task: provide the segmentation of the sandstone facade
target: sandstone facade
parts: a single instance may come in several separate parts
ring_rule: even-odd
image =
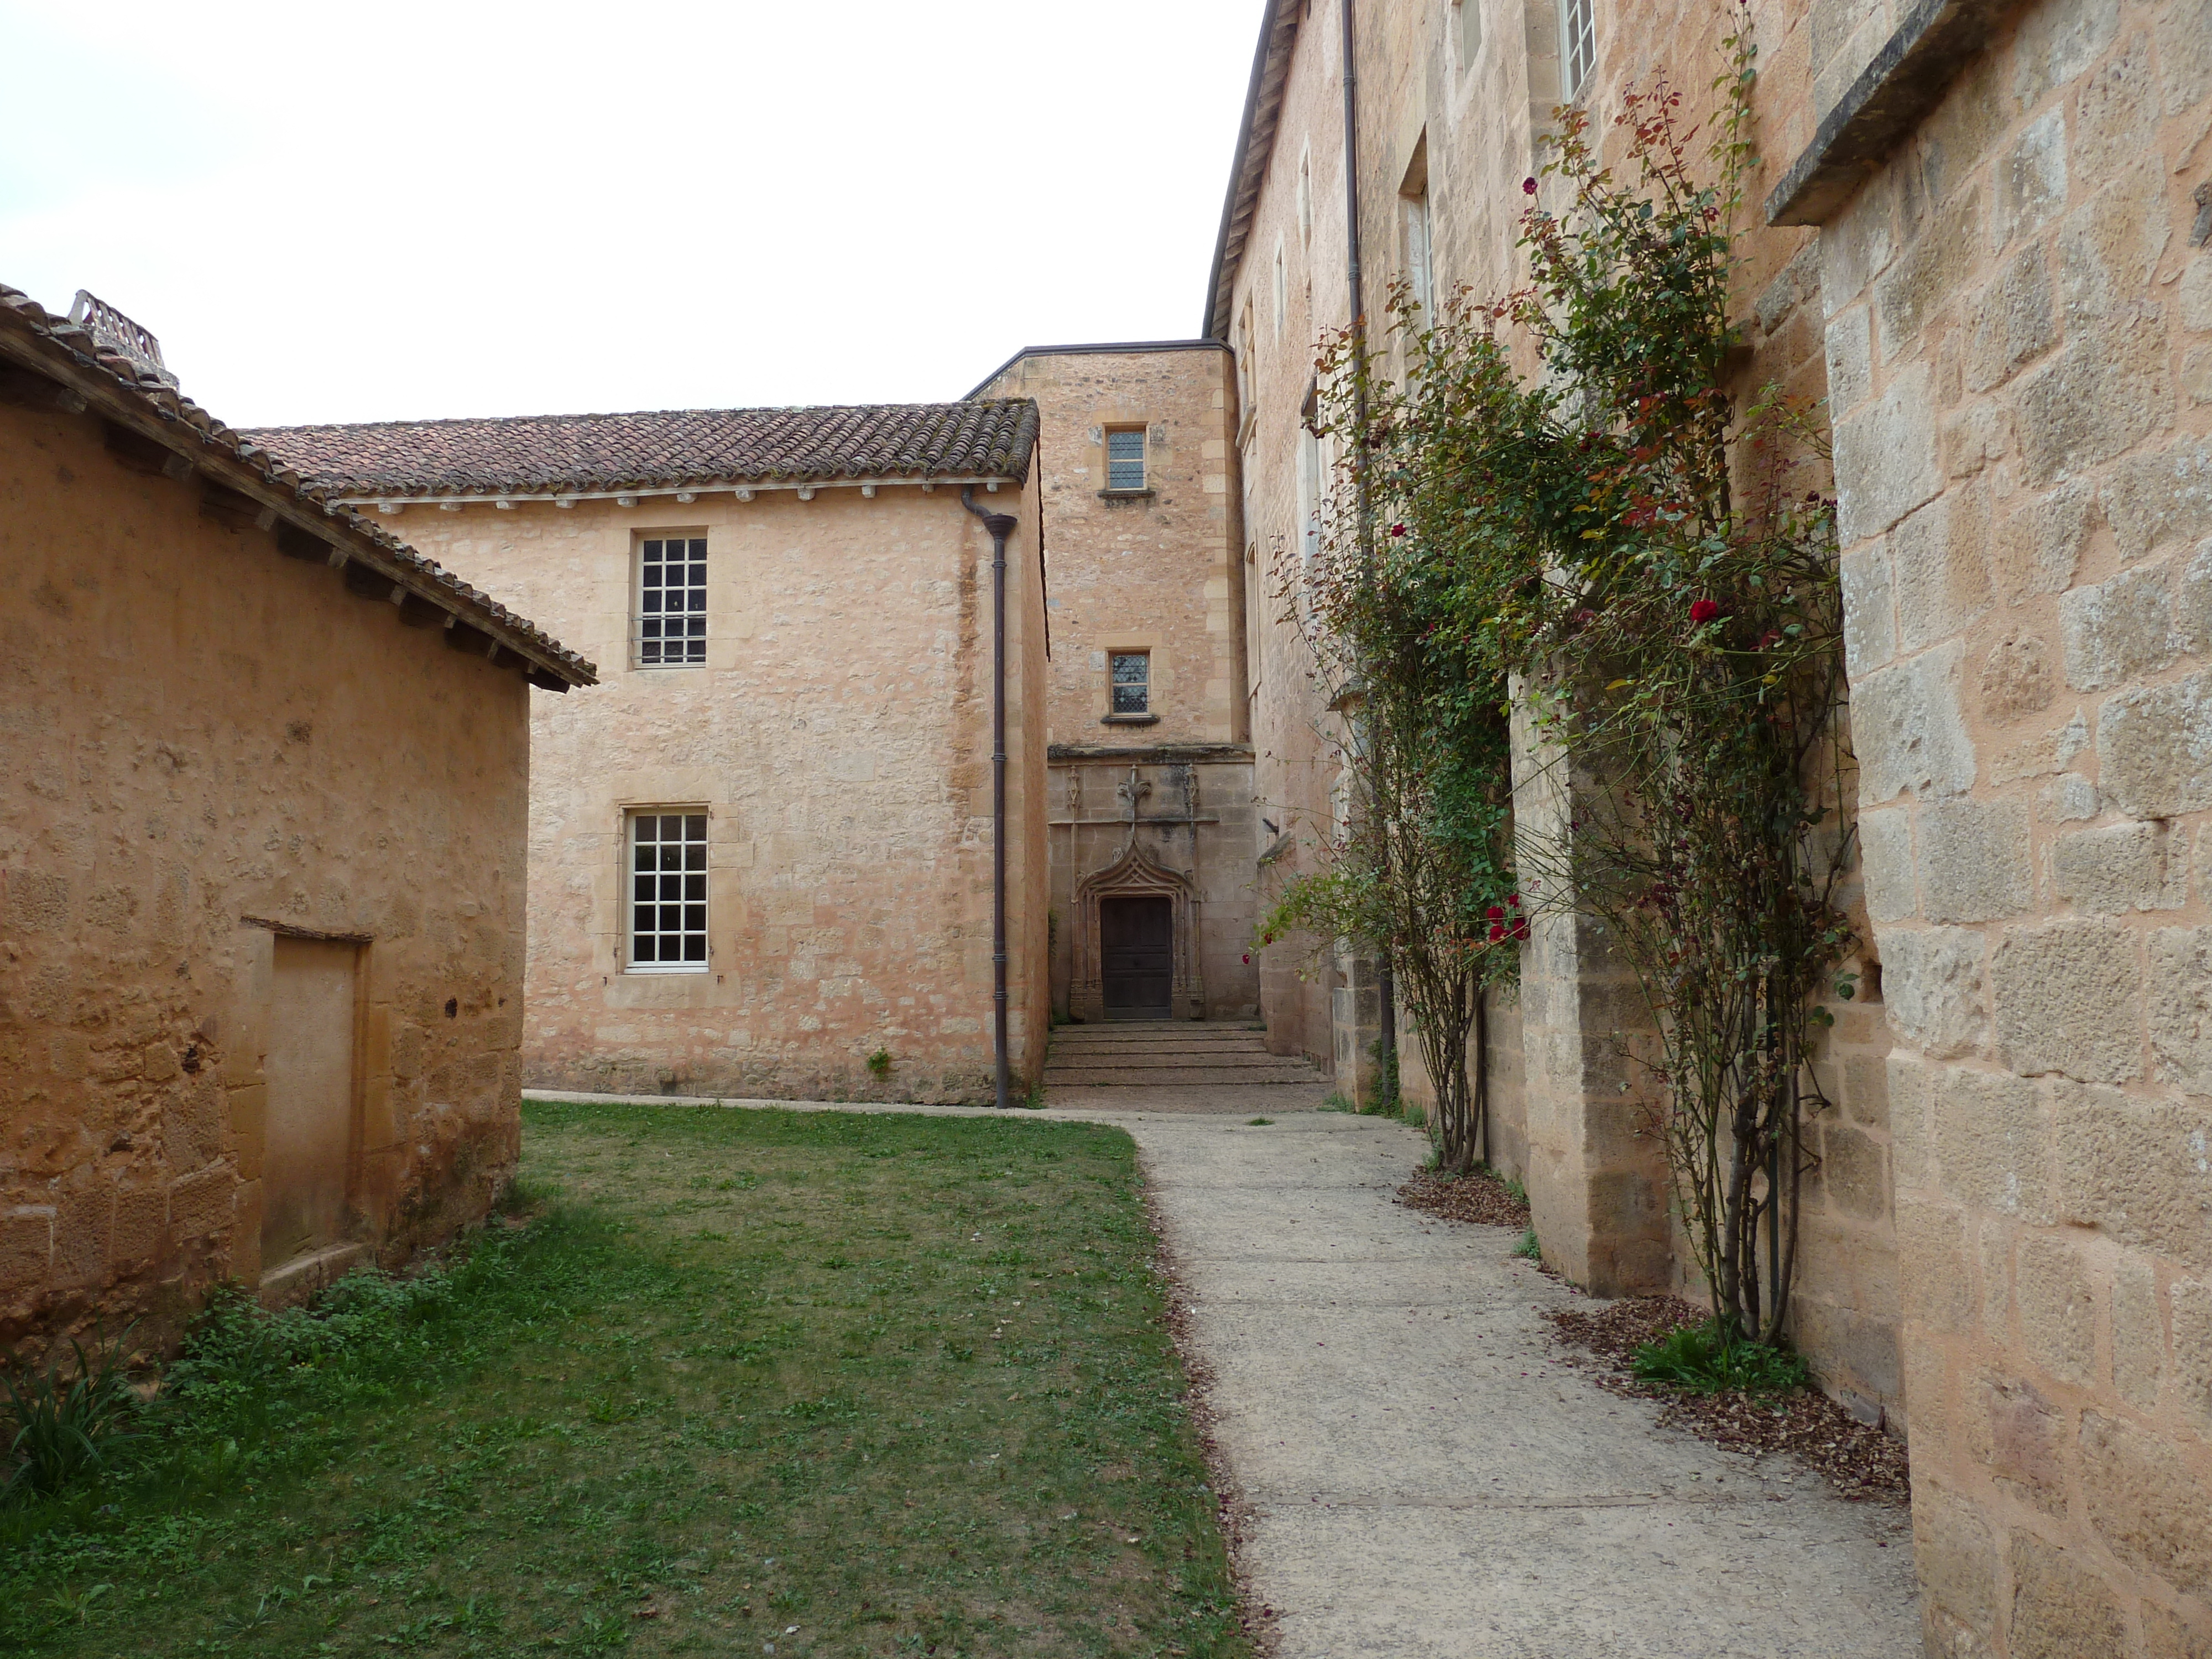
[[[1114,905],[1131,900],[1166,906],[1173,969],[1171,1018],[1249,1018],[1258,1012],[1258,971],[1250,960],[1259,867],[1243,617],[1245,584],[1231,441],[1235,397],[1231,358],[1218,341],[1028,349],[993,375],[974,396],[1033,398],[1040,409],[1040,475],[1053,648],[1047,689],[1054,1012],[1090,1022],[1109,1017],[1107,942]],[[1134,655],[1145,659],[1144,710],[1115,709],[1111,664]],[[1108,452],[1115,434],[1143,459],[1141,483],[1115,489]]]
[[[293,1295],[365,1251],[400,1254],[484,1215],[517,1154],[530,675],[548,684],[588,684],[589,665],[312,495],[99,339],[0,289],[0,1343],[139,1318],[138,1342],[157,1346],[218,1279]]]
[[[816,490],[760,486],[607,498],[439,506],[385,499],[402,534],[543,616],[608,665],[592,698],[543,710],[533,728],[526,1081],[554,1088],[757,1097],[989,1100],[993,1091],[991,540],[952,486],[854,481]],[[976,502],[1019,518],[1008,552],[1008,914],[1011,1057],[1018,1090],[1036,1073],[1048,1030],[1042,611],[1036,490],[1018,477]],[[635,960],[629,939],[636,823],[671,814],[706,818],[706,960],[670,971]],[[705,543],[705,661],[695,666],[647,665],[637,636],[642,549],[672,538]]]
[[[2207,637],[2193,619],[2211,549],[2211,302],[2212,15],[2200,1],[2039,0],[2015,5],[1758,0],[1757,198],[1737,298],[1751,349],[1740,385],[1776,384],[1832,419],[1863,854],[1856,891],[1865,989],[1826,1042],[1794,1334],[1830,1390],[1910,1436],[1931,1653],[2191,1653],[2208,1644],[2208,1424],[2192,1404],[2212,1358],[2198,1286],[2212,1216],[2196,1118],[2206,1073],[2194,1035],[2212,963],[2201,946]],[[1341,796],[1328,712],[1299,684],[1298,553],[1333,457],[1302,428],[1315,340],[1403,277],[1495,295],[1519,281],[1515,226],[1557,101],[1585,100],[1601,136],[1624,84],[1663,73],[1694,100],[1719,70],[1723,8],[1364,3],[1358,10],[1361,294],[1348,289],[1341,13],[1268,5],[1206,319],[1237,345],[1248,554],[1280,571],[1271,605],[1247,583],[1258,796],[1324,831]],[[1547,1255],[1593,1289],[1687,1285],[1656,1151],[1637,1130],[1634,997],[1588,927],[1548,916],[1524,953],[1516,1022],[1494,1023],[1489,1066],[1520,1071],[1499,1095],[1507,1167],[1525,1169]],[[1347,963],[1332,1000],[1273,968],[1261,980],[1270,1026],[1307,1051],[1358,1060],[1380,1006]],[[1571,811],[1575,787],[1527,740],[1516,757],[1524,826]],[[1591,51],[1562,52],[1587,9]]]
[[[2212,8],[2044,0],[2012,8],[1961,44],[1904,8],[1837,6],[1820,80],[1821,135],[1769,204],[1778,218],[1816,223],[1847,587],[1868,892],[1897,1044],[1889,1062],[1916,1508],[1931,1652],[2194,1653],[2212,1644],[2212,1328],[2200,1315],[2212,1261],[2212,1182],[2201,1149],[2212,1121],[2195,1035],[2212,987],[2200,844],[2212,799],[2197,782],[2209,730],[2200,591],[2212,544],[2212,403],[2199,383],[2211,356]]]

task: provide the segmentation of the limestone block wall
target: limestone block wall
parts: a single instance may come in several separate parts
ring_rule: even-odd
[[[1131,844],[1133,824],[1128,790],[1133,773],[1139,787],[1134,840],[1146,858],[1186,884],[1194,939],[1176,941],[1178,951],[1188,949],[1199,989],[1196,1009],[1179,1007],[1176,1012],[1215,1019],[1249,1019],[1258,1010],[1258,976],[1247,960],[1255,900],[1253,853],[1255,825],[1249,751],[1237,745],[1086,750],[1056,744],[1050,751],[1049,829],[1053,917],[1053,1007],[1060,1018],[1072,1013],[1071,992],[1097,975],[1098,950],[1086,924],[1080,885],[1117,864]]]
[[[1694,112],[1717,71],[1730,10],[1690,2],[1596,7],[1598,64],[1583,88],[1562,88],[1556,7],[1480,0],[1474,28],[1459,6],[1364,0],[1359,9],[1361,251],[1370,313],[1410,263],[1409,214],[1425,205],[1434,292],[1507,293],[1522,281],[1517,224],[1557,101],[1577,89],[1604,135],[1626,83],[1668,76]],[[1261,877],[1263,890],[1305,866],[1335,823],[1338,726],[1315,695],[1297,592],[1303,524],[1334,455],[1300,433],[1319,333],[1348,321],[1340,17],[1327,6],[1302,14],[1228,313],[1243,414],[1238,429],[1250,568],[1276,575],[1247,581],[1256,794],[1284,834]],[[1635,983],[1609,957],[1601,930],[1553,908],[1540,914],[1523,958],[1519,1014],[1522,1158],[1547,1252],[1568,1276],[1600,1291],[1700,1291],[1671,1210],[1665,1163],[1651,1127],[1649,1075],[1632,1057],[1650,1033]],[[1864,1414],[1903,1425],[1893,1222],[1890,1214],[1885,1027],[1877,1004],[1845,1007],[1817,1063],[1829,1105],[1808,1120],[1811,1169],[1793,1333],[1826,1387]],[[1812,230],[1752,224],[1736,299],[1750,348],[1735,389],[1747,397],[1772,381],[1808,408],[1827,392],[1820,255]],[[1791,0],[1762,0],[1752,9],[1759,72],[1754,105],[1762,162],[1749,187],[1756,200],[1814,134],[1814,83],[1852,38],[1840,11]],[[1267,954],[1261,993],[1273,1042],[1333,1057],[1343,1084],[1372,1041],[1379,1003],[1368,965],[1344,957],[1302,979],[1311,943],[1292,940]],[[1571,808],[1550,756],[1524,732],[1517,760],[1522,818],[1535,829]],[[1830,481],[1815,458],[1798,483],[1812,489]]]
[[[884,484],[872,499],[855,488],[763,489],[748,502],[725,489],[684,504],[669,496],[441,510],[411,505],[386,522],[479,586],[507,599],[602,664],[603,684],[537,714],[531,812],[526,1080],[538,1086],[793,1097],[987,1098],[991,1076],[991,541],[952,489]],[[1021,520],[1009,553],[1009,921],[1012,1050],[1018,1079],[1034,1073],[1048,1030],[1043,625],[1035,491],[975,491],[977,503]],[[708,816],[710,972],[640,973],[626,959],[624,826],[629,814],[656,806],[701,808]],[[700,668],[638,667],[630,638],[637,543],[681,530],[708,542],[708,661]],[[881,1079],[866,1063],[880,1049],[892,1066]]]
[[[2203,4],[2042,0],[2008,16],[1871,179],[1824,223],[1820,250],[1849,619],[1867,890],[1894,1047],[1888,1066],[1915,1512],[1931,1653],[2180,1655],[2212,1641],[2212,1080],[2204,1040],[2212,984],[2208,743],[2212,709],[2212,254],[2192,240],[2212,164],[2212,13]]]
[[[1045,714],[1049,744],[1085,746],[1238,743],[1247,733],[1241,613],[1243,574],[1237,537],[1229,441],[1233,391],[1227,351],[1202,340],[1118,349],[1025,351],[973,395],[1034,398],[1040,410],[1040,506],[1046,525],[1049,622],[1054,642]],[[1114,650],[1145,650],[1152,655],[1149,717],[1111,716],[1107,659]],[[1131,495],[1107,491],[1106,434],[1116,428],[1146,434],[1146,491]]]
[[[1522,1022],[1518,987],[1504,986],[1487,991],[1486,1045],[1478,1049],[1474,1032],[1469,1031],[1467,1056],[1471,1085],[1479,1065],[1486,1069],[1488,1095],[1490,1164],[1502,1174],[1526,1179],[1528,1164]],[[1434,1113],[1437,1091],[1425,1064],[1411,1013],[1401,1003],[1397,1015],[1401,1098],[1428,1115]]]
[[[1188,979],[1197,989],[1189,1007],[1210,1018],[1248,1018],[1258,1010],[1257,971],[1247,960],[1256,898],[1256,826],[1245,695],[1244,580],[1230,446],[1233,392],[1229,354],[1213,342],[1189,341],[1127,347],[1040,349],[1022,353],[976,395],[1034,398],[1040,410],[1038,509],[1043,519],[1052,643],[1046,707],[1051,757],[1048,857],[1054,930],[1051,1006],[1064,1018],[1096,1000],[1097,963],[1081,894],[1121,858],[1129,842],[1128,783],[1136,768],[1143,849],[1188,883],[1194,939]],[[1125,649],[1150,654],[1150,712],[1139,718],[1113,713],[1109,696],[1109,660]],[[1106,436],[1116,428],[1145,432],[1146,490],[1133,495],[1108,489]]]
[[[385,598],[355,598],[325,564],[281,557],[270,533],[231,531],[198,512],[200,485],[125,470],[104,447],[99,420],[0,406],[0,768],[9,787],[0,797],[0,1340],[143,1317],[138,1340],[160,1343],[215,1279],[255,1284],[284,1267],[282,1228],[264,1259],[263,1196],[299,1173],[285,1163],[290,1100],[272,1100],[264,1067],[288,989],[279,952],[302,939],[340,958],[342,1000],[327,1012],[337,1073],[329,1139],[304,1150],[336,1161],[331,1233],[396,1254],[484,1213],[517,1155],[529,716],[522,678],[402,623]]]

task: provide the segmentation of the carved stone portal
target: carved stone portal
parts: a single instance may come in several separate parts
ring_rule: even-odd
[[[1188,878],[1154,861],[1133,836],[1113,864],[1080,879],[1077,884],[1069,1012],[1078,1021],[1097,1023],[1106,1019],[1100,909],[1103,899],[1132,896],[1162,896],[1170,902],[1172,919],[1170,1006],[1173,1018],[1199,1019],[1204,1017],[1204,997],[1193,917],[1193,892]]]

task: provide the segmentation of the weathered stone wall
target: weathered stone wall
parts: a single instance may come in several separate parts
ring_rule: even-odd
[[[1246,737],[1238,610],[1242,586],[1230,489],[1231,363],[1226,351],[1197,342],[1127,351],[1024,352],[974,396],[1034,398],[1040,411],[1039,473],[1048,567],[1048,599],[1053,652],[1046,709],[1048,744],[1084,745],[1239,743]],[[1151,714],[1146,717],[1110,716],[1107,655],[1115,649],[1151,652]],[[1108,494],[1104,439],[1114,427],[1141,427],[1146,434],[1146,494]]]
[[[1522,281],[1517,223],[1560,91],[1556,8],[1482,0],[1471,54],[1456,6],[1372,0],[1359,8],[1361,241],[1370,312],[1408,266],[1407,204],[1426,197],[1433,291],[1501,295]],[[1671,1216],[1665,1159],[1650,1127],[1649,1073],[1628,1057],[1649,1036],[1641,996],[1590,923],[1554,911],[1540,915],[1523,957],[1519,1015],[1522,1159],[1547,1254],[1570,1277],[1602,1292],[1699,1288]],[[1273,149],[1234,292],[1231,325],[1249,401],[1239,433],[1252,568],[1296,571],[1300,539],[1299,419],[1319,333],[1347,322],[1340,23],[1330,8],[1305,18],[1294,48]],[[1882,1024],[1877,1007],[1845,1006],[1818,1066],[1828,1105],[1808,1123],[1814,1152],[1793,1332],[1826,1385],[1866,1414],[1902,1419]],[[1293,598],[1248,579],[1256,782],[1263,811],[1294,834],[1269,872],[1308,867],[1340,803],[1335,718],[1317,704]],[[1826,366],[1814,232],[1752,226],[1737,295],[1750,346],[1736,388],[1746,396],[1772,381],[1808,406],[1826,395]],[[1606,143],[1623,88],[1663,73],[1685,94],[1686,118],[1700,119],[1732,13],[1682,3],[1597,7],[1598,64],[1581,93]],[[1810,87],[1851,32],[1798,0],[1767,0],[1752,9],[1760,75],[1755,94],[1757,135],[1766,158],[1748,185],[1755,201],[1814,133]],[[1261,996],[1273,1036],[1334,1059],[1340,1079],[1357,1080],[1380,1006],[1367,965],[1342,957],[1302,980],[1311,942],[1294,939],[1268,953]],[[1523,730],[1516,759],[1523,830],[1537,830],[1572,809],[1553,757]],[[1827,484],[1816,461],[1801,487]]]
[[[1079,751],[1056,745],[1052,750],[1049,811],[1054,943],[1054,1007],[1064,1018],[1073,1010],[1085,1018],[1079,990],[1097,974],[1097,949],[1083,900],[1083,884],[1113,868],[1133,842],[1148,861],[1184,883],[1195,936],[1190,965],[1195,975],[1195,1002],[1176,1007],[1176,1017],[1248,1020],[1257,1013],[1257,978],[1250,963],[1255,818],[1249,750],[1227,745]],[[1133,827],[1128,792],[1133,773],[1139,788]]]
[[[991,542],[954,489],[886,484],[871,499],[856,488],[763,489],[749,502],[724,489],[683,504],[670,497],[440,509],[410,505],[385,522],[482,587],[501,595],[602,665],[603,684],[538,711],[533,734],[526,1075],[537,1086],[795,1097],[988,1098],[991,1084]],[[1012,1059],[1018,1079],[1034,1075],[1048,1024],[1042,614],[1034,490],[976,493],[976,503],[1022,520],[1009,550],[1008,871]],[[625,972],[624,815],[653,805],[704,807],[709,817],[710,972]],[[637,668],[630,640],[635,544],[646,536],[681,529],[708,538],[708,662],[702,668]],[[879,1049],[892,1061],[884,1079],[866,1066]]]
[[[2020,9],[1821,234],[1821,271],[1844,553],[1866,876],[1895,1049],[1889,1065],[1917,1525],[1932,1653],[2185,1654],[2212,1647],[2212,1175],[2205,1008],[2212,1000],[2209,869],[2207,585],[2212,548],[2212,254],[2190,243],[2197,190],[2212,173],[2212,11],[2203,4],[2050,0]]]
[[[1517,988],[1505,985],[1487,991],[1486,1043],[1479,1049],[1474,1031],[1469,1030],[1466,1057],[1472,1087],[1480,1066],[1487,1079],[1489,1163],[1503,1174],[1526,1179],[1528,1167],[1525,1074],[1520,998]],[[1408,1010],[1400,1007],[1398,1045],[1401,1097],[1432,1121],[1437,1095]]]
[[[1053,649],[1047,707],[1051,740],[1048,858],[1053,925],[1052,1008],[1067,1018],[1098,969],[1080,886],[1109,869],[1130,843],[1130,774],[1137,773],[1140,847],[1164,868],[1187,880],[1195,937],[1190,977],[1198,992],[1178,1017],[1249,1018],[1258,1011],[1258,970],[1249,959],[1256,897],[1256,826],[1244,684],[1243,595],[1230,455],[1231,360],[1220,348],[1200,342],[1117,349],[1025,352],[975,395],[1034,398],[1040,409],[1039,465]],[[1108,657],[1117,649],[1151,653],[1151,714],[1140,719],[1111,716],[1107,686]],[[1106,495],[1105,434],[1129,425],[1146,428],[1148,495]]]
[[[280,929],[356,939],[353,1085],[343,1234],[396,1254],[484,1213],[517,1154],[528,723],[523,679],[412,627],[382,598],[355,599],[326,565],[280,557],[269,533],[228,531],[198,512],[199,485],[126,471],[105,450],[97,419],[0,410],[0,1340],[141,1316],[140,1342],[165,1340],[207,1285],[225,1277],[252,1285],[287,1265],[262,1254],[264,1159],[273,963]]]

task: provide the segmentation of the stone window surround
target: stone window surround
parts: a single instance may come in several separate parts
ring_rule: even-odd
[[[1103,422],[1101,430],[1102,469],[1099,497],[1110,501],[1152,498],[1156,493],[1152,483],[1154,452],[1158,446],[1150,423],[1133,418]],[[1112,451],[1115,436],[1138,435],[1140,453],[1136,459],[1142,482],[1135,485],[1115,486],[1112,479],[1116,461]]]
[[[690,540],[713,540],[711,526],[634,527],[631,532],[629,575],[627,666],[635,672],[654,673],[700,669],[710,665],[705,661],[644,663],[642,587],[645,547],[647,541]],[[712,593],[714,564],[710,557],[708,593]],[[713,601],[709,599],[709,616]]]
[[[615,841],[617,926],[614,948],[619,974],[641,980],[677,978],[714,972],[714,945],[713,875],[716,811],[711,804],[695,801],[641,801],[617,803],[618,817]],[[708,927],[706,932],[707,960],[698,963],[640,964],[631,959],[635,897],[632,885],[635,872],[632,854],[633,822],[639,817],[672,814],[707,817]]]
[[[1112,634],[1101,640],[1095,650],[1105,661],[1093,672],[1097,689],[1095,696],[1099,724],[1112,726],[1139,726],[1159,723],[1163,695],[1170,683],[1169,655],[1164,641],[1158,633],[1129,633]],[[1147,713],[1140,714],[1118,714],[1114,711],[1110,666],[1115,655],[1143,653],[1149,658]]]
[[[1109,653],[1109,695],[1115,704],[1121,702],[1121,690],[1126,684],[1136,692],[1136,700],[1143,706],[1135,708],[1113,707],[1110,711],[1114,715],[1121,717],[1153,714],[1151,704],[1151,665],[1149,651],[1124,650]],[[1121,672],[1123,665],[1131,663],[1141,665],[1141,676],[1126,677]]]

